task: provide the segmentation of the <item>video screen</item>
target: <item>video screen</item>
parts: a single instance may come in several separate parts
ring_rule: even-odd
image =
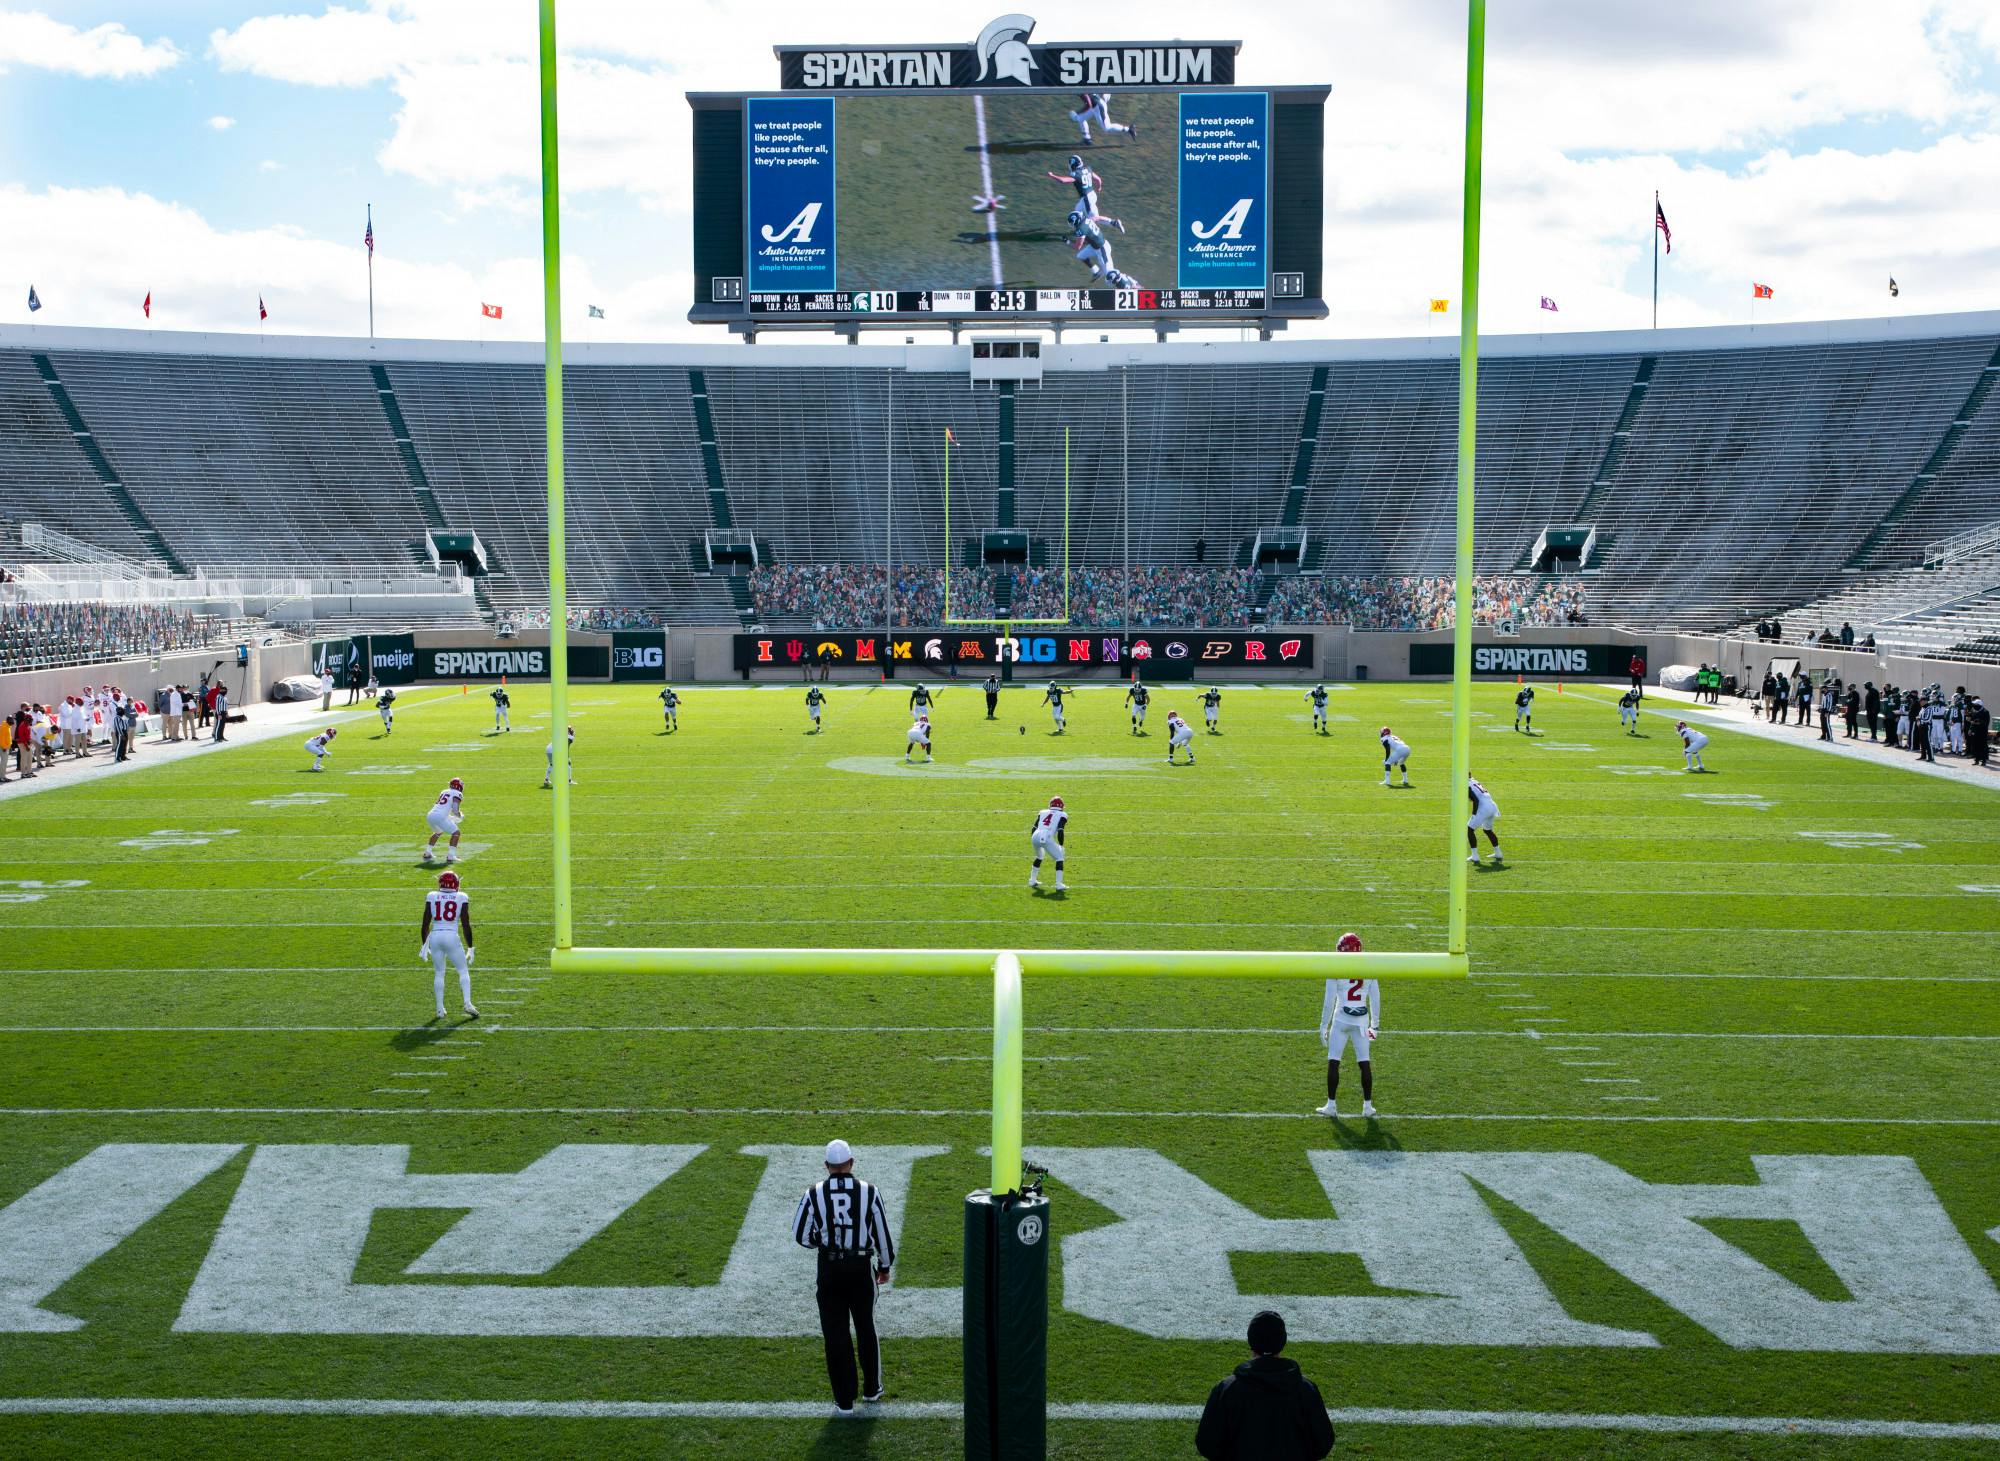
[[[1270,97],[1264,92],[1009,93],[749,97],[745,101],[747,262],[749,292],[1122,288],[1262,289],[1269,273]]]

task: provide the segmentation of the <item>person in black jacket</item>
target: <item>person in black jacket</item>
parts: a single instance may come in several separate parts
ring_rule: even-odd
[[[1266,1309],[1252,1318],[1247,1334],[1253,1357],[1212,1389],[1196,1432],[1196,1450],[1209,1461],[1317,1461],[1332,1452],[1334,1431],[1318,1388],[1303,1376],[1297,1363],[1280,1357],[1288,1336],[1282,1316]]]
[[[1880,690],[1871,681],[1866,682],[1864,698],[1864,712],[1871,742],[1878,740],[1878,721],[1882,707]]]
[[[1974,765],[1984,767],[1989,763],[1991,736],[1991,714],[1981,698],[1974,696],[1968,705],[1966,715],[1968,747]]]
[[[1858,721],[1861,709],[1861,693],[1859,688],[1848,684],[1842,707],[1846,738],[1853,739],[1858,737]]]

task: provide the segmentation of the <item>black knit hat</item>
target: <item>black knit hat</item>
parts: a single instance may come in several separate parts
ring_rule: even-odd
[[[1248,1343],[1254,1354],[1275,1355],[1282,1351],[1287,1340],[1287,1331],[1283,1317],[1274,1311],[1264,1310],[1253,1316],[1248,1329]]]

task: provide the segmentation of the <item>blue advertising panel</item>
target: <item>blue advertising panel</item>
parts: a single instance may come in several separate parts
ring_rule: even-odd
[[[1269,260],[1268,157],[1269,96],[1264,93],[1182,93],[1179,98],[1179,286],[1183,288],[1262,288],[1266,282]]]
[[[748,98],[746,105],[747,208],[749,232],[749,288],[753,291],[815,291],[836,289],[836,191],[834,99],[828,97]]]

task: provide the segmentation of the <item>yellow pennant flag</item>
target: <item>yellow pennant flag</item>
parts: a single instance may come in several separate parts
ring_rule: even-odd
[[[1429,301],[1429,311],[1435,313],[1443,313],[1448,312],[1449,300],[1445,299],[1434,298]]]

